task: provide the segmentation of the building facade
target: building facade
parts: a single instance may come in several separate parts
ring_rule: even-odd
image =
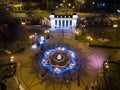
[[[76,28],[76,25],[78,16],[75,14],[69,15],[65,14],[67,15],[62,15],[52,14],[49,16],[50,20],[50,25],[52,29],[61,28]]]

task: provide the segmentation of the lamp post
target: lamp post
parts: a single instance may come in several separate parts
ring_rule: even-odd
[[[117,38],[117,34],[118,24],[113,24],[113,28],[115,29],[115,34]]]
[[[11,56],[10,58],[10,62],[14,62],[14,56]]]
[[[109,83],[110,77],[109,79],[110,75],[110,69],[111,67],[109,62],[107,60],[104,64],[103,69],[104,70],[103,75],[104,80],[105,84],[105,86],[106,90],[109,90],[110,88]]]
[[[74,33],[75,33],[75,40],[79,39],[78,38],[79,31],[76,30]]]

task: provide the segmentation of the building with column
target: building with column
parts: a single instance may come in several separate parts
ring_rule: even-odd
[[[13,4],[11,5],[13,9],[13,11],[22,11],[23,9],[23,4],[21,3],[17,4]]]
[[[65,28],[72,28],[72,29],[76,28],[76,25],[78,16],[76,14],[68,15],[67,14],[63,15],[53,14],[55,13],[51,14],[49,17],[50,19],[50,23],[51,29],[56,29],[59,28],[57,29],[62,28],[64,29]]]

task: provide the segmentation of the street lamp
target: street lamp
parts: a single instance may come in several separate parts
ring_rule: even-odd
[[[94,0],[92,3],[93,4],[95,4]]]
[[[80,32],[78,31],[73,32],[75,33],[75,40],[79,39],[77,37]]]
[[[85,38],[92,41],[94,39],[90,36],[88,36]]]
[[[74,9],[76,7],[73,6],[72,8]]]
[[[104,66],[107,68],[109,68],[109,65]]]
[[[65,3],[65,0],[63,0],[63,3]]]
[[[13,62],[14,60],[14,56],[11,56],[10,58],[10,62]]]
[[[84,5],[85,1],[83,0],[82,2]]]
[[[63,6],[62,2],[60,5],[61,6]]]
[[[22,25],[26,25],[26,23],[25,22],[21,22]]]
[[[69,3],[68,6],[71,6],[71,3]]]
[[[117,35],[118,24],[113,24],[113,28],[115,28],[115,29],[116,34],[115,32],[117,38],[118,33]]]
[[[31,39],[35,37],[34,34],[32,35],[31,36],[30,34],[29,39]]]
[[[58,6],[55,7],[58,8]]]
[[[115,24],[114,23],[113,28],[117,28],[118,26],[119,25]]]

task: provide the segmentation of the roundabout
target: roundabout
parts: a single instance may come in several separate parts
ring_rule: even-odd
[[[58,48],[51,49],[45,52],[43,58],[41,62],[42,66],[47,69],[52,73],[55,74],[59,74],[57,75],[62,74],[65,72],[70,71],[75,69],[73,68],[75,68],[77,64],[76,63],[76,56],[74,52],[70,50],[66,49],[68,48],[62,47],[56,47]]]

